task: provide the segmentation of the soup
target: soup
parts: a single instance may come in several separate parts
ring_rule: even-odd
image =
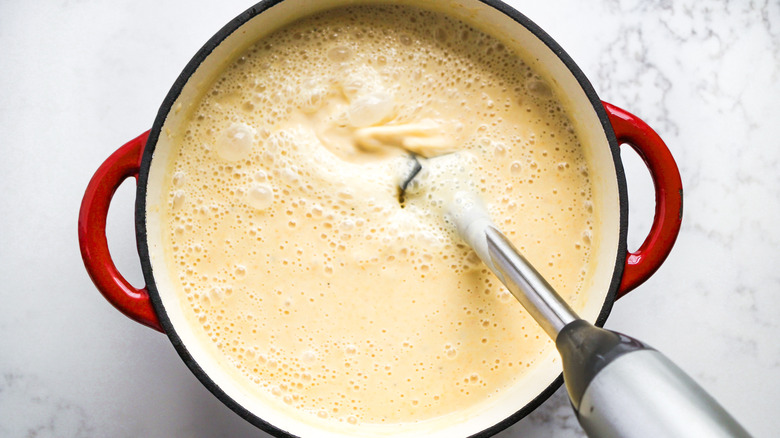
[[[495,38],[445,14],[406,6],[345,6],[304,18],[259,41],[216,76],[187,121],[171,158],[163,197],[162,228],[167,264],[187,319],[204,346],[236,381],[279,409],[323,427],[390,427],[432,419],[483,405],[517,381],[555,346],[459,237],[434,187],[457,174],[483,201],[492,219],[576,311],[580,290],[590,274],[594,219],[586,160],[567,111],[556,96],[554,86]],[[399,185],[408,173],[411,155],[424,164],[418,182],[401,195]]]

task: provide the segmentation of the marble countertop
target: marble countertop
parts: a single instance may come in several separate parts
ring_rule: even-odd
[[[0,3],[0,149],[0,230],[0,353],[0,437],[206,437],[265,436],[219,402],[188,371],[165,336],[130,321],[105,302],[86,275],[78,249],[76,217],[85,186],[98,165],[121,144],[149,128],[164,95],[189,58],[221,26],[250,5],[241,1],[59,0]],[[582,68],[601,97],[640,116],[662,135],[679,164],[685,189],[685,211],[681,234],[668,261],[650,280],[616,304],[606,327],[629,333],[664,352],[711,392],[753,435],[767,437],[780,435],[780,327],[772,315],[780,310],[780,140],[780,4],[776,1],[654,1],[628,0],[532,2],[509,1],[554,37]],[[133,228],[134,186],[127,181],[117,193],[110,212],[108,231],[111,251],[120,270],[136,285],[142,284]],[[503,437],[582,437],[563,389],[529,416],[498,436]],[[640,159],[630,151],[623,151],[631,200],[629,246],[636,249],[650,225],[653,208],[653,188]]]

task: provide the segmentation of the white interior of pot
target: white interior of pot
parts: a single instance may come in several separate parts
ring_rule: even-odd
[[[187,350],[214,383],[231,398],[253,414],[281,429],[298,436],[357,436],[380,435],[455,437],[475,434],[503,420],[528,404],[553,382],[562,370],[556,352],[536,361],[534,366],[512,387],[472,409],[417,423],[389,426],[347,426],[333,431],[324,431],[297,414],[293,409],[240,385],[225,369],[213,353],[214,347],[198,340],[193,329],[187,324],[165,264],[167,260],[162,252],[160,214],[163,197],[161,192],[167,171],[171,148],[180,132],[180,127],[216,74],[246,48],[260,38],[301,16],[338,5],[356,3],[349,0],[286,0],[254,18],[234,32],[213,51],[187,82],[167,118],[156,146],[149,173],[146,204],[148,245],[155,282],[167,314]],[[608,143],[600,122],[581,86],[556,54],[532,33],[501,12],[476,0],[460,0],[443,3],[432,0],[404,0],[399,2],[432,9],[443,9],[493,35],[518,52],[552,83],[569,110],[581,141],[585,146],[593,187],[593,199],[596,216],[592,257],[594,269],[581,294],[580,314],[584,318],[594,322],[603,306],[614,268],[619,240],[619,199],[616,173]]]

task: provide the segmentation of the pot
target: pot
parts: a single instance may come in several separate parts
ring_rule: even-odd
[[[110,303],[131,319],[166,334],[188,367],[215,396],[249,422],[276,436],[316,435],[325,437],[331,434],[267,406],[232,381],[194,340],[194,334],[185,323],[164,264],[159,215],[161,192],[172,144],[166,133],[175,130],[184,121],[186,110],[197,102],[198,93],[227,62],[258,39],[299,17],[352,1],[268,0],[256,4],[226,25],[201,48],[181,73],[163,102],[151,129],[118,149],[101,165],[87,187],[79,215],[79,239],[84,263],[95,285]],[[558,85],[565,105],[570,109],[587,157],[593,185],[593,201],[600,218],[594,226],[602,238],[592,252],[596,265],[592,283],[583,289],[586,302],[580,316],[602,326],[616,300],[642,283],[657,270],[669,254],[679,232],[682,212],[682,185],[678,169],[666,145],[649,126],[630,113],[600,100],[581,70],[552,38],[518,11],[496,0],[454,0],[443,5],[432,0],[398,2],[442,10],[500,38],[507,46],[526,54],[535,69]],[[561,369],[556,353],[538,361],[536,366],[495,401],[466,415],[430,422],[404,430],[402,436],[490,436],[524,417],[548,398],[562,384]],[[135,289],[120,274],[111,260],[105,234],[106,218],[113,193],[125,179],[137,177],[135,229],[146,287]],[[642,157],[650,172],[656,191],[655,217],[649,234],[637,252],[626,252],[628,202],[625,179],[619,153],[620,144],[628,144]]]

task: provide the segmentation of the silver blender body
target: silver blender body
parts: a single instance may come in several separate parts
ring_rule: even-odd
[[[500,231],[489,225],[483,227],[488,252],[476,250],[479,256],[555,342],[562,359],[564,381],[578,420],[589,437],[750,437],[747,431],[707,393],[684,372],[661,353],[628,336],[596,327],[578,316]],[[480,235],[472,231],[466,240],[474,247],[482,247],[482,242],[471,242]]]

